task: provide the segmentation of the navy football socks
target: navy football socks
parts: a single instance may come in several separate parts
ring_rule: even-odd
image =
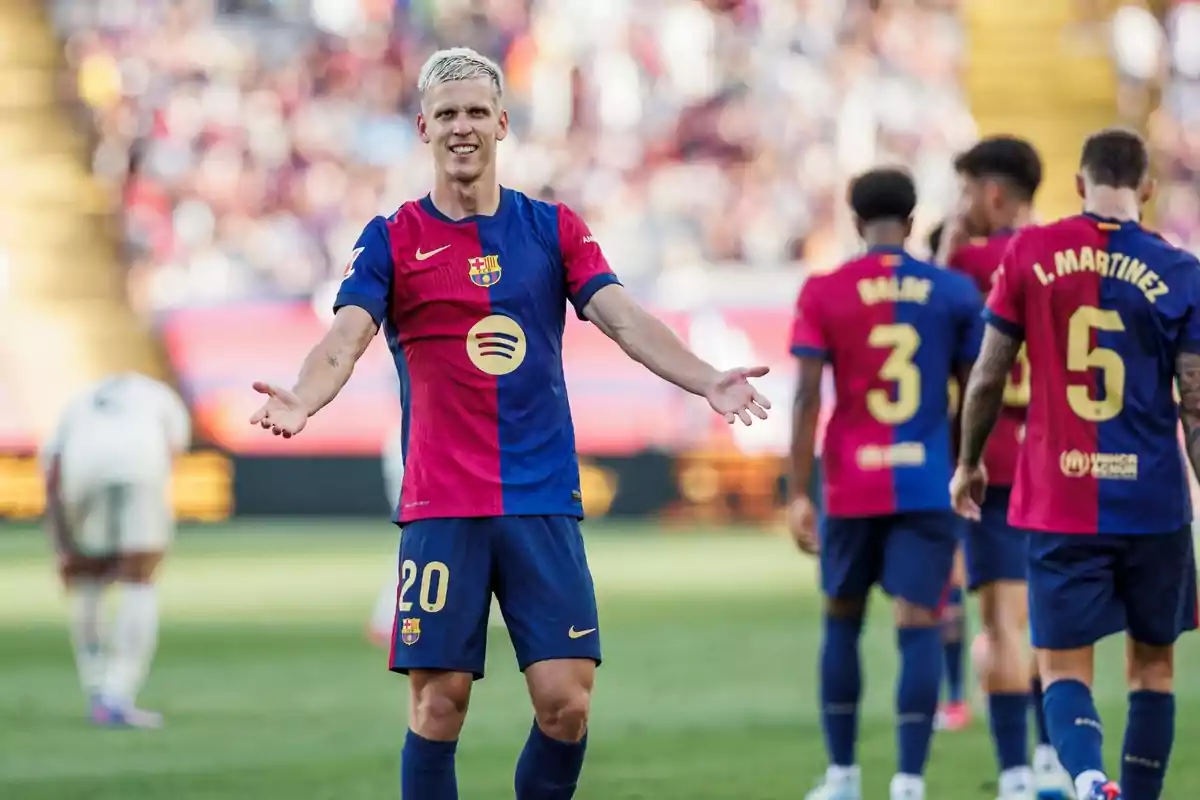
[[[934,627],[900,628],[897,633],[900,652],[900,673],[896,699],[897,721],[898,772],[905,775],[922,776],[929,754],[941,682],[942,650],[940,631]]]
[[[1028,715],[1030,700],[1029,693],[990,693],[988,699],[990,728],[999,766],[1001,771],[1028,766]]]
[[[1125,796],[1139,800],[1157,800],[1161,795],[1174,737],[1175,715],[1175,699],[1173,694],[1149,691],[1136,691],[1129,694],[1129,711],[1123,749],[1120,785]]]
[[[1103,773],[1102,742],[1103,736],[1101,723],[1090,689],[1079,680],[1058,680],[1044,690],[1044,708],[1051,741],[1063,766],[1070,774],[1073,779],[1085,772],[1093,771]]]
[[[943,623],[942,632],[947,700],[953,703],[962,702],[964,697],[963,651],[966,634],[966,622],[963,604],[963,589],[959,586],[951,586],[947,596],[946,609],[949,619]]]
[[[405,800],[458,800],[455,768],[456,741],[445,742],[427,739],[409,730],[406,737],[402,755],[401,782],[401,797]]]
[[[574,796],[583,765],[587,741],[586,733],[580,742],[563,742],[547,736],[535,722],[517,764],[515,776],[515,786],[516,800],[569,800]]]
[[[820,661],[820,687],[821,717],[830,765],[850,767],[855,764],[858,716],[862,689],[859,643],[863,622],[862,617],[850,619],[836,618],[826,615]]]
[[[1047,746],[1051,744],[1045,716],[1043,687],[1040,677],[1034,677],[1031,682],[1031,703],[1034,712],[1035,726],[1037,739],[1036,744],[1040,746]]]

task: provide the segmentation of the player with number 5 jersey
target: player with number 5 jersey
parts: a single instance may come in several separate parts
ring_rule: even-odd
[[[941,678],[940,597],[949,578],[958,540],[958,524],[942,481],[949,478],[952,460],[948,385],[952,376],[964,376],[976,356],[982,327],[982,297],[968,277],[915,259],[904,250],[917,197],[911,176],[899,170],[880,169],[861,176],[851,185],[850,200],[868,252],[828,274],[808,277],[799,293],[791,344],[800,368],[792,447],[792,531],[802,549],[819,551],[825,618],[820,667],[822,715],[829,760],[826,776],[808,800],[861,800],[861,783],[855,756],[858,713],[862,692],[859,646],[868,595],[876,583],[892,596],[896,609],[901,668],[897,697],[897,771],[891,783],[892,800],[923,800],[923,773],[928,757]],[[832,368],[837,400],[826,431],[822,463],[825,518],[814,535],[812,504],[804,493],[810,479],[822,373],[827,364]]]
[[[1151,194],[1146,147],[1136,134],[1111,129],[1094,135],[1084,145],[1077,182],[1085,213],[1050,224],[1023,228],[1012,241],[988,300],[988,330],[965,396],[960,462],[952,488],[957,508],[976,519],[988,478],[978,465],[1003,400],[1005,380],[1023,343],[1029,356],[1031,392],[1025,441],[1019,455],[1008,517],[1013,526],[1028,530],[1028,581],[1032,636],[1045,689],[1043,704],[1050,737],[1081,799],[1159,798],[1174,733],[1173,646],[1180,632],[1196,625],[1196,593],[1189,490],[1177,436],[1180,411],[1172,390],[1178,375],[1193,468],[1200,458],[1200,263],[1140,225],[1140,206]],[[1129,716],[1120,786],[1108,779],[1101,761],[1101,725],[1091,696],[1094,643],[1121,630],[1128,633]]]

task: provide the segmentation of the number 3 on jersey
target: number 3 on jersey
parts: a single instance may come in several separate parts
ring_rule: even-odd
[[[1091,422],[1105,422],[1114,418],[1123,410],[1126,370],[1119,353],[1112,349],[1091,346],[1092,331],[1122,332],[1126,329],[1118,312],[1089,306],[1081,306],[1071,316],[1068,323],[1067,350],[1067,369],[1072,372],[1086,372],[1092,369],[1103,370],[1103,398],[1098,400],[1092,398],[1089,387],[1078,385],[1069,386],[1066,390],[1068,405],[1077,416]]]
[[[920,344],[920,338],[915,328],[908,324],[882,324],[872,328],[868,337],[868,344],[873,347],[890,348],[890,353],[878,373],[879,379],[895,383],[894,399],[889,389],[870,389],[866,395],[867,407],[872,416],[881,423],[892,425],[901,424],[911,419],[919,409],[921,394],[921,373],[913,359]]]
[[[420,572],[419,602],[422,610],[428,613],[436,613],[442,610],[446,604],[449,576],[449,569],[446,564],[438,561],[432,561],[426,564],[423,570],[418,570],[417,564],[412,560],[403,560],[401,567],[401,584],[397,605],[399,612],[409,612],[413,606],[413,602],[405,599],[408,592],[417,581]]]

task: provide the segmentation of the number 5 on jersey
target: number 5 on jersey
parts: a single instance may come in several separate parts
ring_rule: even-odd
[[[405,597],[420,575],[420,584],[418,592],[418,601],[422,610],[427,613],[436,613],[442,610],[446,604],[449,576],[449,569],[445,563],[437,561],[428,562],[421,571],[413,560],[403,560],[401,567],[401,584],[397,606],[399,612],[406,613],[412,610],[413,602]]]
[[[1089,306],[1081,306],[1071,316],[1068,323],[1067,352],[1067,369],[1072,372],[1086,372],[1092,369],[1103,370],[1103,398],[1093,400],[1089,386],[1071,385],[1066,390],[1068,405],[1077,416],[1091,422],[1105,422],[1113,419],[1123,410],[1126,372],[1125,365],[1119,353],[1109,348],[1091,346],[1093,330],[1105,332],[1124,332],[1126,327],[1118,312]]]

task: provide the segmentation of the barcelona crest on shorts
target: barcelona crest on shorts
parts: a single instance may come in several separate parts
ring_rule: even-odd
[[[487,289],[501,280],[502,271],[497,255],[487,255],[479,257],[468,259],[469,276],[473,284]]]
[[[405,618],[401,620],[400,637],[401,642],[407,645],[413,645],[420,639],[420,622],[419,618]]]

